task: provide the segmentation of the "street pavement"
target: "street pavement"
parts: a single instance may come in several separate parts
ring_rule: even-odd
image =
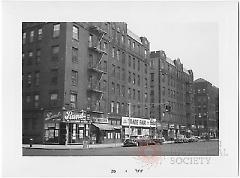
[[[121,143],[94,145],[89,145],[89,148],[85,148],[81,145],[71,145],[67,146],[63,145],[59,147],[59,145],[54,145],[50,147],[47,145],[38,146],[34,144],[32,148],[29,148],[29,145],[23,145],[23,156],[219,156],[219,144],[218,140],[212,140],[210,141],[206,141],[187,143],[177,143],[167,142],[173,144],[154,145],[150,146],[130,147],[122,147]]]

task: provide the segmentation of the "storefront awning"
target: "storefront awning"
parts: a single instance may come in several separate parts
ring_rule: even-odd
[[[97,127],[101,130],[114,130],[114,126],[109,124],[105,124],[93,123],[93,125]]]
[[[118,125],[113,125],[114,129],[122,129],[122,126]]]

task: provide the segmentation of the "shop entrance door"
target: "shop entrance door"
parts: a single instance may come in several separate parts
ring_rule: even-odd
[[[84,132],[85,133],[84,125],[83,124],[73,123],[69,123],[69,128],[68,143],[72,144],[77,143],[82,144],[83,142],[83,140],[85,136]]]

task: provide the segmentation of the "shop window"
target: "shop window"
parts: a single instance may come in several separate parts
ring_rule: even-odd
[[[79,28],[78,27],[73,25],[72,32],[72,38],[76,40],[79,40]]]
[[[53,27],[53,38],[59,37],[60,35],[60,24],[55,24]]]
[[[39,29],[38,30],[38,40],[42,40],[42,28],[41,28]]]

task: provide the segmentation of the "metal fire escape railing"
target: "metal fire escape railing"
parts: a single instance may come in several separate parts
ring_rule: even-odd
[[[88,68],[89,74],[93,77],[89,80],[88,87],[88,95],[90,96],[91,100],[88,101],[88,109],[92,112],[102,113],[103,109],[100,105],[100,101],[101,101],[103,95],[103,91],[101,85],[100,87],[100,82],[102,78],[103,74],[105,74],[107,69],[105,65],[103,68],[102,63],[103,55],[107,55],[106,49],[106,45],[104,45],[104,49],[101,49],[101,42],[105,34],[107,34],[106,32],[99,27],[94,25],[90,25],[89,30],[90,33],[94,35],[89,42],[89,47],[88,45],[90,52],[95,55],[91,55],[96,57],[95,61],[93,58],[89,59]],[[108,42],[107,40],[104,44]]]

